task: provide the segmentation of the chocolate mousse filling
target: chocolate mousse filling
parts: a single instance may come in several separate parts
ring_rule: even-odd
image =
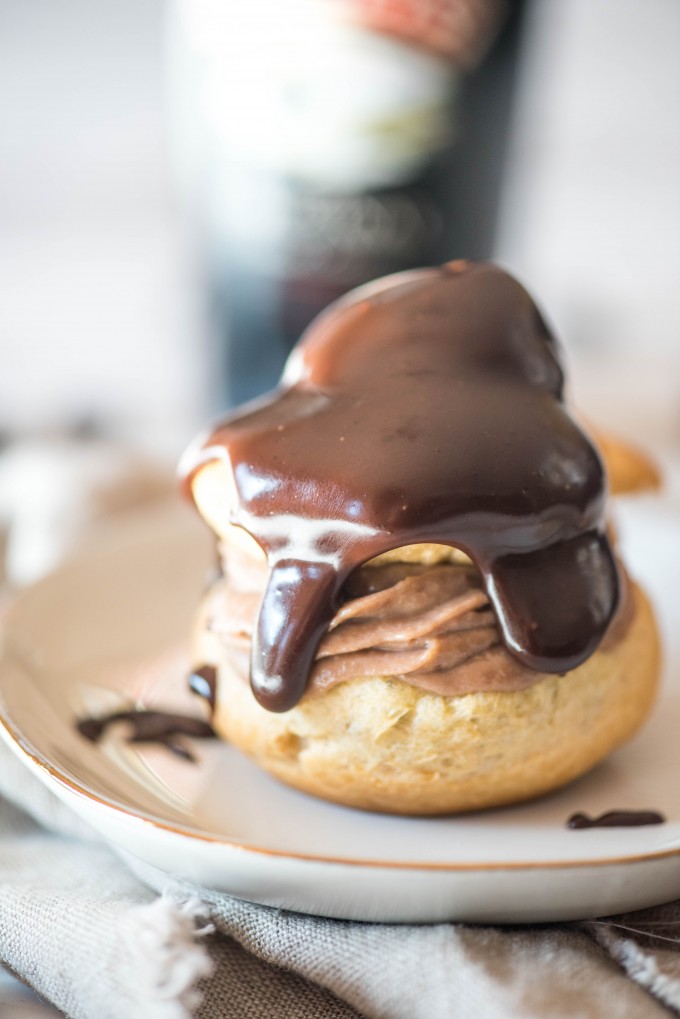
[[[392,676],[428,692],[448,696],[484,691],[510,691],[523,689],[546,677],[508,654],[479,572],[472,563],[441,563],[435,566],[393,561],[385,565],[367,565],[354,571],[342,591],[342,601],[321,643],[312,668],[307,696],[361,676]],[[259,563],[235,549],[223,550],[224,575],[211,590],[207,612],[207,627],[220,640],[231,663],[246,683],[249,678],[249,653],[268,574],[266,562]],[[622,572],[622,604],[602,647],[614,645],[628,626],[633,607]]]

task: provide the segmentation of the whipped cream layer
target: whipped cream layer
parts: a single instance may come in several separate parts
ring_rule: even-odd
[[[365,676],[392,676],[434,694],[447,696],[483,691],[521,690],[545,677],[507,653],[479,573],[472,563],[461,562],[426,565],[410,562],[390,562],[367,565],[355,571],[343,589],[343,603],[335,614],[317,653],[306,695],[328,689],[341,682]],[[227,653],[232,664],[247,683],[249,676],[249,658],[252,638],[268,576],[267,565],[231,546],[220,549],[224,574],[212,587],[207,608],[207,625]],[[619,639],[625,613],[621,612],[607,637],[606,645]]]

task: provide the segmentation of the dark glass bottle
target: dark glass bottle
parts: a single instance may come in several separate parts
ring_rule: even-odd
[[[455,4],[442,0],[428,4],[441,17],[435,33],[421,6],[413,2],[411,21],[381,24],[380,4],[323,0],[250,0],[247,12],[231,13],[212,0],[177,0],[170,49],[175,150],[186,192],[196,213],[205,254],[204,265],[221,360],[218,402],[222,407],[242,402],[275,386],[289,352],[308,323],[328,303],[355,286],[382,275],[458,257],[487,255],[502,130],[492,139],[484,136],[485,115],[467,118],[485,92],[490,93],[503,123],[510,64],[491,57],[488,66],[464,80],[462,70],[478,60],[499,19],[497,0],[470,0],[468,7],[482,11],[478,25],[467,22],[467,37],[456,36]],[[499,52],[513,35],[506,27]],[[475,174],[468,161],[482,157]]]

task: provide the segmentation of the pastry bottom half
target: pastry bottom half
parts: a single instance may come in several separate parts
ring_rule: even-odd
[[[523,690],[483,692],[444,696],[424,691],[394,676],[354,678],[323,691],[306,694],[295,708],[283,714],[270,713],[257,703],[243,674],[243,662],[235,662],[210,630],[205,611],[198,611],[194,635],[194,660],[215,665],[218,670],[214,725],[218,733],[281,781],[319,797],[357,808],[409,815],[430,815],[470,811],[520,802],[555,790],[586,772],[624,742],[641,726],[653,702],[659,669],[659,646],[654,614],[642,590],[631,583],[632,612],[624,632],[614,643],[607,642],[580,667],[562,676],[537,674],[537,682]]]

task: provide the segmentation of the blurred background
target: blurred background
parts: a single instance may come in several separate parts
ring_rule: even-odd
[[[516,273],[540,302],[567,350],[578,404],[588,415],[658,446],[680,444],[680,5],[674,0],[344,0],[59,0],[0,0],[0,430],[5,440],[76,432],[127,443],[171,463],[196,429],[225,407],[270,387],[301,328],[327,301],[367,278],[415,265],[458,257],[494,257]]]

